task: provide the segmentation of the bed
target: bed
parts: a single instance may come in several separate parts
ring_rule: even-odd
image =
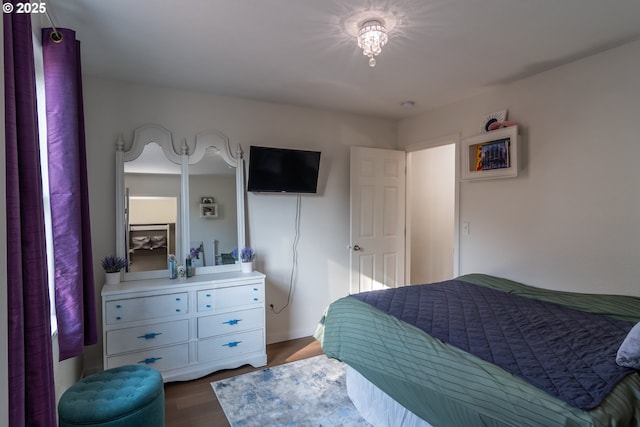
[[[315,334],[327,356],[343,361],[348,365],[348,385],[350,397],[359,396],[356,405],[362,412],[380,413],[383,407],[378,397],[364,394],[367,387],[407,412],[392,416],[386,425],[431,425],[435,427],[476,426],[619,426],[640,425],[640,377],[635,369],[615,364],[618,349],[634,325],[640,321],[640,298],[615,295],[580,294],[542,289],[487,275],[470,274],[446,282],[355,294],[337,300],[328,307]],[[476,343],[478,332],[488,320],[474,320],[471,311],[489,317],[514,303],[510,325],[500,327],[497,339],[488,339],[499,343],[497,349]],[[447,317],[467,317],[471,324],[464,327],[466,337],[456,339],[455,326],[441,327]],[[561,319],[542,326],[538,318],[520,317],[522,312],[529,313],[529,305],[540,306],[542,320],[556,316]],[[443,306],[436,292],[453,301],[445,315],[431,312]],[[474,298],[476,293],[480,295],[475,309],[455,304]],[[515,344],[501,335],[504,328],[517,331]],[[434,302],[417,301],[416,292],[428,295]],[[554,353],[556,348],[563,348],[551,356],[552,363],[545,362],[542,353]],[[520,341],[533,335],[540,335],[524,346]],[[597,348],[582,348],[582,343],[594,341]],[[414,415],[415,420],[403,422],[396,418]],[[528,359],[542,359],[542,369]],[[594,367],[585,367],[582,359],[595,363]],[[387,295],[404,291],[403,298]],[[424,324],[430,324],[431,331],[426,333]],[[589,378],[589,370],[595,371],[595,378]],[[402,299],[404,305],[400,309],[397,300]],[[562,347],[556,343],[550,339],[563,341]],[[473,348],[465,350],[465,341]],[[495,354],[508,353],[504,358]],[[541,372],[542,379],[535,378]]]

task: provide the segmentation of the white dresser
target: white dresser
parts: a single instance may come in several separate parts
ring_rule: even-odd
[[[160,370],[164,381],[188,380],[197,378],[218,370],[234,368],[247,364],[257,367],[266,365],[267,361],[265,341],[265,276],[261,273],[225,272],[191,277],[186,280],[153,279],[122,282],[116,285],[105,285],[102,290],[104,369],[129,364],[143,364]]]

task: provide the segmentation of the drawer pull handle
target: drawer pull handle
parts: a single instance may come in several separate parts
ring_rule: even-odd
[[[211,294],[206,294],[206,296],[207,298],[211,297]]]
[[[232,325],[236,325],[243,319],[234,319],[230,320],[222,323],[225,324]]]
[[[210,304],[206,304],[205,308],[206,307],[207,308],[211,308],[211,305]]]
[[[182,310],[178,308],[177,310],[176,308],[176,312],[180,312]]]
[[[119,309],[120,307],[121,309],[121,305],[117,304],[119,305],[114,306]]]
[[[148,365],[151,364],[155,363],[157,361],[162,359],[162,357],[150,357],[138,362],[139,363],[143,363]]]
[[[258,291],[258,288],[253,288],[254,291]]]
[[[178,297],[177,296],[176,301],[180,301],[182,299]]]
[[[122,317],[118,316],[117,315],[116,320],[121,320],[121,318]]]
[[[254,301],[258,301],[260,299],[256,298],[253,298]]]
[[[233,341],[226,344],[223,344],[223,346],[228,346],[229,348],[236,347],[242,342],[240,341]]]
[[[157,335],[161,335],[163,333],[148,333],[141,336],[136,337],[139,338],[143,338],[147,340],[152,339],[154,339]]]

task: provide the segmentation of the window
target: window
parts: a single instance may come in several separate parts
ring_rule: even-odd
[[[48,170],[47,133],[46,107],[42,50],[42,44],[39,35],[36,34],[36,26],[34,26],[33,41],[36,84],[40,153],[44,215],[46,244],[47,250],[48,285],[49,289],[51,321],[51,332],[53,336],[57,331],[57,325],[55,305],[55,279],[53,249],[52,219],[51,215],[49,191]]]

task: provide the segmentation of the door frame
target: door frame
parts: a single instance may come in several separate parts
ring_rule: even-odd
[[[412,152],[420,151],[445,145],[454,144],[455,149],[454,160],[454,227],[453,256],[453,276],[457,277],[459,273],[460,256],[459,252],[460,244],[460,164],[460,149],[461,133],[455,133],[441,137],[412,144],[405,147],[404,150],[408,155]],[[408,208],[405,212],[406,216],[405,223],[406,228],[405,249],[405,280],[410,279],[411,263],[411,222]],[[409,206],[411,193],[411,183],[408,178],[406,181],[406,196],[405,200],[406,206]]]

